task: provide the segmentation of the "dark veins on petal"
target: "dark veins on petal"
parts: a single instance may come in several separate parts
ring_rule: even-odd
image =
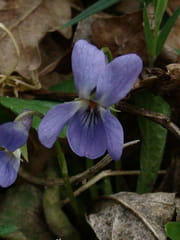
[[[93,106],[92,108],[91,104],[82,114],[81,119],[82,119],[82,123],[89,128],[93,125],[96,125],[101,117],[100,118],[100,113],[98,108]]]

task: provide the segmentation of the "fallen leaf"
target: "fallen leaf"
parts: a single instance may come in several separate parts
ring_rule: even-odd
[[[92,16],[91,16],[79,22],[77,26],[76,30],[74,34],[73,40],[74,44],[77,40],[83,39],[88,41],[91,42],[92,34],[92,25],[98,15],[94,15]]]
[[[0,55],[1,60],[0,67],[0,72],[3,74],[8,74],[12,72],[10,71],[15,71],[27,79],[32,77],[32,72],[36,70],[40,67],[41,63],[41,57],[39,49],[39,44],[47,32],[51,32],[56,30],[58,26],[60,26],[67,22],[71,17],[71,0],[56,0],[52,1],[44,0],[39,0],[25,1],[19,0],[15,1],[11,0],[8,1],[2,0],[0,6],[0,21],[5,25],[7,29],[11,31],[19,47],[20,51],[20,58],[16,67],[17,59],[17,55],[12,41],[6,33],[1,30],[0,33],[0,46],[1,50]],[[64,37],[69,38],[71,37],[71,28],[67,28],[59,31]],[[14,70],[14,66],[16,66]]]
[[[175,209],[175,193],[151,193],[139,195],[139,194],[128,192],[121,192],[116,194],[108,196],[105,196],[95,203],[95,204],[88,214],[87,220],[95,232],[99,240],[110,240],[108,239],[117,240],[139,240],[143,239],[150,240],[166,240],[166,234],[165,236],[164,226],[167,222],[172,220]]]
[[[144,33],[142,22],[142,12],[135,12],[137,13],[126,14],[122,16],[113,16],[97,18],[92,25],[92,39],[94,44],[101,48],[105,46],[109,47],[112,52],[114,58],[115,57],[123,54],[132,53],[137,53],[147,63],[147,53],[145,44]]]
[[[64,43],[61,38],[57,40],[52,37],[54,36],[50,33],[46,35],[40,43],[39,47],[40,49],[41,56],[42,62],[40,68],[38,69],[39,73],[40,76],[45,75],[53,71],[54,69],[59,63],[61,59],[65,54],[69,46],[68,42]],[[52,65],[50,68],[49,65]]]
[[[140,2],[137,0],[125,0],[127,1],[123,1],[118,4],[117,3],[116,9],[117,11],[125,13],[130,13],[135,12],[139,10],[140,10]]]

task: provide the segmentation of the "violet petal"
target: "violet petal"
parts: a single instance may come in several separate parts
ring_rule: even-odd
[[[19,115],[18,116],[17,118],[20,120],[16,120],[15,118],[15,121],[21,122],[25,127],[27,130],[28,131],[30,130],[32,123],[33,117],[33,113],[30,113],[33,111],[25,110]],[[26,114],[28,115],[23,116],[23,114],[27,113]]]
[[[54,107],[49,111],[47,113],[43,119],[42,120],[39,126],[38,133],[39,139],[42,144],[48,148],[51,148],[58,137],[63,128],[67,122],[75,113],[79,108],[80,107],[80,103],[78,101],[76,102],[72,102],[61,104],[58,105]]]
[[[98,79],[103,78],[104,73],[106,64],[106,57],[102,51],[101,51],[93,45],[84,40],[80,40],[75,43],[72,54],[72,69],[73,71],[75,84],[78,91],[79,96],[82,98],[88,98],[91,93],[95,88],[97,84]]]
[[[16,158],[15,157],[12,153],[9,153],[4,151],[0,151],[0,186],[5,187],[7,187],[14,183],[17,177],[18,172],[20,164],[20,160]]]
[[[25,144],[28,138],[28,131],[26,127],[20,122],[22,121],[16,121],[12,122],[8,122],[0,125],[0,146],[5,148],[12,152],[16,150],[18,148]]]
[[[103,125],[102,120],[99,113],[96,112],[90,113],[89,109],[83,110],[80,109],[73,117],[70,121],[67,131],[67,136],[70,146],[74,152],[78,155],[82,157],[87,157],[91,159],[94,159],[99,157],[105,153],[106,149],[106,137]]]
[[[113,115],[111,114],[109,110],[104,110],[102,116],[104,127],[106,133],[107,145],[107,150],[110,155],[113,159],[114,160],[119,160],[121,156],[123,147],[124,140],[124,136],[123,129],[120,123],[117,118]]]
[[[135,54],[128,54],[116,58],[106,66],[105,75],[106,77],[103,79],[99,78],[97,86],[95,99],[99,101],[102,105],[107,106],[113,105],[113,104],[117,102],[121,99],[124,98],[133,86],[136,80],[142,69],[142,61],[140,57]]]

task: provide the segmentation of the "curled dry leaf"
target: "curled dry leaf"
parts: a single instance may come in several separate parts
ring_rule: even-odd
[[[158,90],[159,93],[169,93],[173,91],[174,91],[178,92],[180,89],[180,64],[178,63],[170,64],[166,66],[166,69],[158,68],[159,67],[149,68],[147,67],[143,68],[143,70],[141,74],[141,78],[139,78],[136,82],[135,86],[134,87],[134,91],[136,88],[136,90],[140,88],[152,88]]]
[[[42,39],[48,31],[49,32],[54,31],[59,26],[61,26],[68,21],[71,17],[71,0],[56,0],[52,1],[46,0],[33,0],[29,1],[15,0],[17,1],[11,0],[7,1],[1,0],[0,5],[0,20],[12,33],[19,47],[20,51],[20,57],[16,69],[13,69],[17,62],[17,56],[14,45],[13,46],[12,41],[6,33],[1,30],[0,33],[0,56],[1,60],[0,67],[0,72],[3,74],[9,74],[13,70],[14,70],[27,79],[32,77],[32,71],[36,70],[40,67],[41,63],[41,57],[39,49],[39,44]],[[60,32],[64,37],[69,38],[71,37],[71,28],[67,28],[69,29],[60,30]]]
[[[144,239],[149,240],[166,240],[166,236],[164,230],[164,226],[167,222],[172,220],[175,210],[175,193],[152,193],[140,195],[135,193],[127,192],[121,192],[116,194],[104,197],[96,203],[88,214],[87,220],[95,232],[99,240],[140,240]]]
[[[145,44],[144,33],[142,22],[142,12],[134,12],[136,13],[126,14],[122,16],[111,16],[98,18],[93,22],[92,29],[92,39],[94,44],[101,48],[106,46],[110,48],[114,57],[124,54],[131,53],[136,53],[141,56],[144,61],[147,62],[147,53]]]
[[[170,64],[166,66],[166,67],[171,78],[172,79],[178,83],[176,84],[180,86],[180,62],[179,64],[177,63],[175,64]]]

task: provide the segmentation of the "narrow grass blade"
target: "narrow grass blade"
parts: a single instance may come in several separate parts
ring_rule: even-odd
[[[160,25],[162,21],[163,16],[167,6],[168,0],[158,0],[156,1],[155,12],[155,32],[158,32],[160,28]]]
[[[154,41],[152,33],[150,26],[149,20],[147,12],[147,9],[145,5],[144,7],[143,14],[144,26],[145,40],[146,38],[147,49],[151,59],[152,57],[153,49],[153,45]]]
[[[162,29],[158,37],[156,52],[157,57],[161,51],[162,48],[173,26],[177,19],[180,14],[180,6],[168,20]]]
[[[61,27],[62,26],[59,26],[63,29],[67,27],[71,26],[94,14],[107,8],[120,1],[121,0],[100,0],[98,1],[86,9],[81,13],[65,24]]]

